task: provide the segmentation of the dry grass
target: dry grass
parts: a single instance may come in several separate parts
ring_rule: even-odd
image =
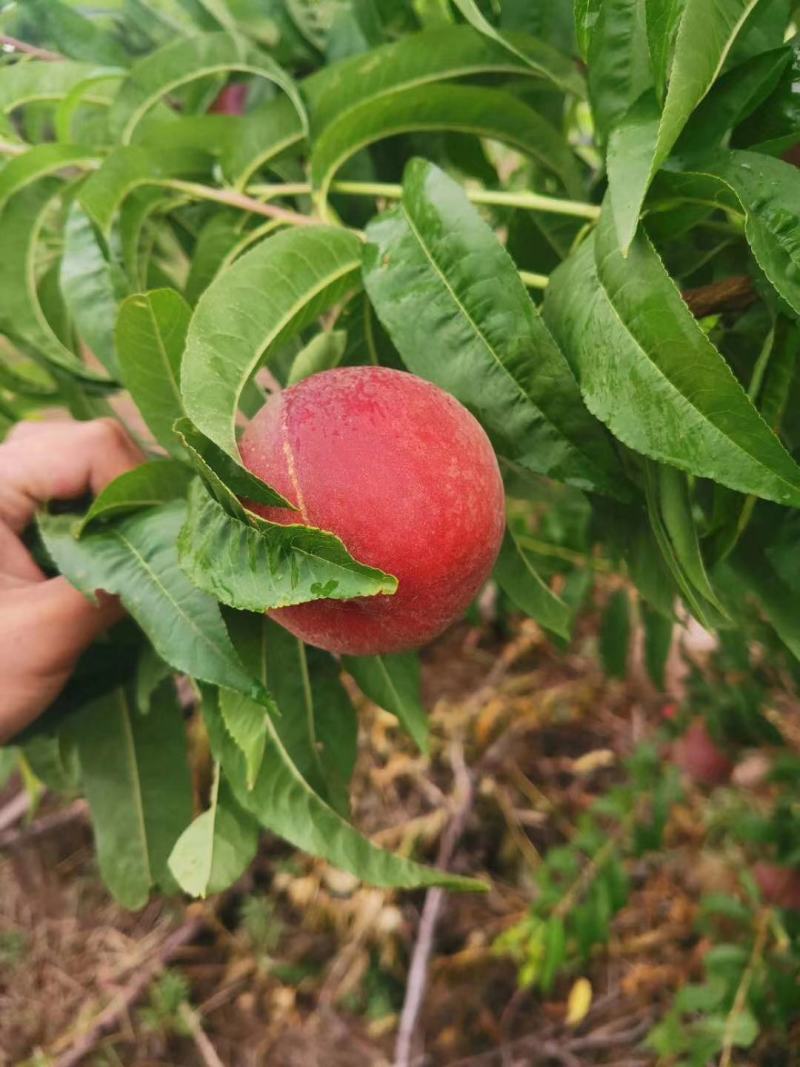
[[[646,1065],[640,1039],[673,988],[701,971],[703,947],[693,932],[695,903],[708,877],[695,862],[704,845],[691,811],[682,811],[670,827],[670,863],[640,864],[631,901],[615,922],[612,941],[589,968],[595,1001],[586,1020],[576,1031],[564,1021],[570,981],[559,982],[550,998],[518,992],[512,965],[492,952],[493,938],[523,915],[532,897],[532,875],[542,853],[568,835],[580,813],[618,777],[620,762],[659,721],[661,700],[642,682],[609,683],[597,669],[589,621],[568,654],[555,649],[531,623],[522,623],[507,641],[491,631],[458,627],[426,653],[424,688],[432,719],[433,757],[426,762],[402,736],[390,715],[362,705],[362,743],[354,790],[357,824],[390,847],[432,858],[446,818],[452,785],[449,743],[459,737],[471,767],[495,744],[496,756],[477,778],[477,800],[453,863],[454,869],[492,878],[488,896],[450,896],[438,932],[421,1022],[427,1054],[419,1065],[570,1067]],[[422,895],[375,891],[266,837],[253,869],[208,918],[206,933],[171,961],[187,979],[198,1020],[222,1063],[230,1067],[377,1067],[388,1064]],[[154,902],[135,916],[114,906],[96,879],[89,831],[80,822],[0,861],[0,994],[0,1066],[18,1065],[40,1048],[54,1062],[186,914],[182,901]],[[122,1018],[89,1062],[106,1065],[208,1065],[192,1035],[146,1031],[138,1008]]]

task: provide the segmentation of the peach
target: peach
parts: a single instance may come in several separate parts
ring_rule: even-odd
[[[241,439],[240,450],[244,465],[287,497],[300,511],[253,506],[260,515],[279,523],[303,522],[337,534],[356,559],[394,575],[399,581],[397,593],[342,601],[327,599],[272,611],[271,618],[308,643],[338,653],[361,655],[394,652],[418,646],[437,636],[463,612],[491,572],[504,532],[504,493],[496,458],[486,434],[474,417],[449,394],[412,374],[385,368],[357,366],[320,372],[273,396],[251,421]]]
[[[761,861],[754,864],[753,873],[756,882],[766,903],[796,911],[800,911],[800,869],[782,866],[772,863]]]
[[[709,786],[718,785],[728,781],[733,769],[733,764],[726,754],[720,749],[709,733],[703,719],[695,719],[683,735],[673,744],[672,757],[675,764],[696,783]]]
[[[246,83],[230,83],[221,89],[207,111],[213,114],[240,115],[244,113],[248,95],[249,87]]]

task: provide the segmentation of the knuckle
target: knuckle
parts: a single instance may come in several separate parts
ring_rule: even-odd
[[[94,434],[105,444],[109,446],[118,446],[127,444],[127,437],[124,431],[120,425],[113,417],[108,416],[93,421],[87,424],[87,428],[91,427]]]

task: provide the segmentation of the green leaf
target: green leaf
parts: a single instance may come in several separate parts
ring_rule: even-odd
[[[314,129],[321,130],[350,108],[405,89],[461,77],[491,73],[545,78],[571,92],[582,93],[582,82],[570,59],[526,34],[507,34],[506,39],[527,58],[521,59],[502,45],[485,37],[467,26],[447,26],[412,35],[361,56],[356,56],[322,69],[302,81],[302,92],[308,104]],[[222,160],[223,169],[239,187],[259,166],[302,141],[303,133],[292,108],[279,99],[261,114],[248,115],[240,136]]]
[[[26,0],[25,7],[28,14],[35,19],[38,29],[48,41],[52,41],[58,51],[76,60],[113,65],[127,65],[127,55],[125,50],[112,34],[103,29],[94,21],[60,0]]]
[[[100,109],[109,107],[114,94],[126,72],[124,68],[114,67],[96,67],[88,76],[75,84],[55,106],[53,118],[56,140],[66,144],[87,143],[98,146],[107,144],[107,132],[105,128],[105,116]],[[93,114],[96,119],[96,131],[79,120]]]
[[[391,576],[353,560],[338,537],[311,526],[275,524],[247,512],[247,522],[230,515],[198,479],[190,489],[187,521],[177,541],[181,564],[193,583],[226,604],[239,609],[259,612],[320,599],[339,599],[394,593],[398,581]]]
[[[398,41],[331,65],[302,81],[302,92],[308,102],[312,129],[315,133],[355,106],[401,90],[453,79],[490,74],[542,77],[559,88],[580,95],[583,90],[582,81],[571,59],[525,33],[507,33],[505,38],[526,56],[524,60],[505,46],[467,26],[445,26],[406,36]]]
[[[172,289],[161,289],[129,296],[120,307],[116,325],[116,345],[122,378],[148,427],[158,442],[172,454],[181,454],[173,430],[174,423],[184,415],[180,389],[180,367],[191,311],[182,297]]]
[[[781,316],[777,321],[775,342],[771,352],[763,384],[758,393],[758,406],[763,418],[774,432],[778,433],[788,404],[800,352],[800,331],[796,323]]]
[[[752,540],[748,538],[748,543],[734,553],[718,570],[726,584],[727,591],[732,591],[740,609],[745,611],[748,598],[753,597],[781,640],[796,659],[800,660],[800,619],[797,612],[797,591],[792,582],[787,582],[774,564]],[[793,560],[791,574],[796,566]],[[731,586],[731,578],[735,579]]]
[[[247,788],[252,789],[258,776],[263,760],[267,739],[267,730],[266,719],[269,713],[262,704],[257,703],[243,694],[228,690],[220,689],[219,694],[219,707],[226,729],[244,757],[245,763]]]
[[[202,151],[179,148],[162,148],[157,150],[136,145],[114,148],[82,187],[80,193],[81,204],[104,236],[108,236],[115,216],[126,197],[142,186],[166,184],[177,176],[203,176],[210,170],[212,157]]]
[[[648,675],[655,686],[661,691],[666,690],[666,666],[672,644],[674,622],[642,600],[640,606],[644,630],[644,660]]]
[[[32,786],[35,791],[40,783],[52,792],[64,795],[74,795],[80,787],[80,771],[76,749],[67,736],[49,736],[41,734],[31,738],[15,736],[20,746],[17,765],[24,788],[31,789],[31,774],[34,779]],[[83,700],[84,705],[89,701]]]
[[[53,201],[62,192],[62,182],[54,178],[45,178],[19,191],[7,200],[0,216],[5,250],[0,258],[0,291],[3,295],[3,304],[0,310],[0,329],[46,360],[48,364],[86,383],[85,388],[104,391],[115,386],[108,378],[94,373],[61,342],[48,322],[41,305],[37,288],[36,266],[38,245]]]
[[[256,700],[263,699],[262,687],[246,673],[235,653],[215,601],[190,583],[178,564],[176,541],[186,513],[185,504],[179,500],[122,518],[107,528],[87,532],[78,542],[72,534],[73,520],[68,516],[40,515],[39,526],[48,554],[70,582],[91,599],[98,588],[119,595],[125,607],[149,637],[159,655],[174,668],[211,683],[242,691]]]
[[[583,20],[586,27],[589,95],[599,140],[605,142],[611,130],[630,107],[652,83],[645,24],[644,5],[640,0],[591,0],[588,4],[583,0]]]
[[[696,1033],[701,1034],[709,1040],[709,1048],[713,1048],[715,1052],[723,1047],[723,1042],[727,1041],[731,1047],[748,1048],[755,1042],[761,1031],[761,1025],[749,1008],[745,1007],[731,1015],[712,1015],[695,1021],[694,1029]]]
[[[281,713],[274,721],[275,730],[294,765],[313,790],[340,814],[346,815],[349,809],[349,784],[355,761],[357,746],[357,719],[350,700],[341,683],[339,666],[329,654],[307,647],[298,639],[263,615],[252,621],[256,634],[263,634],[265,672],[259,676],[274,696]],[[239,631],[234,627],[232,631],[235,639]],[[237,640],[237,648],[242,649],[242,642]],[[255,665],[246,659],[252,670]]]
[[[781,160],[753,152],[734,151],[716,153],[692,169],[701,177],[708,173],[734,192],[745,213],[745,233],[757,262],[776,290],[796,313],[800,313],[800,227],[797,222],[797,204],[800,193],[800,170]]]
[[[775,155],[785,152],[797,143],[797,132],[800,119],[800,105],[796,88],[800,66],[800,40],[796,34],[790,43],[791,61],[785,69],[773,91],[733,134],[731,144],[735,147],[751,147],[761,149]]]
[[[342,229],[310,226],[280,232],[241,257],[212,283],[200,298],[189,328],[182,368],[182,393],[187,414],[198,429],[238,462],[235,428],[236,415],[244,386],[258,366],[268,357],[271,348],[293,336],[358,285],[362,246],[355,235]]]
[[[675,147],[675,155],[683,158],[693,155],[703,155],[719,145],[725,134],[744,120],[772,91],[782,78],[792,59],[792,50],[787,46],[757,55],[733,68],[720,78],[690,118]]]
[[[609,677],[622,679],[626,677],[631,634],[630,603],[627,591],[623,588],[616,590],[611,596],[604,612],[599,637],[599,651],[604,670]]]
[[[293,385],[311,375],[338,366],[342,359],[347,345],[347,334],[342,330],[324,331],[316,336],[295,356],[287,380],[287,386]]]
[[[572,350],[580,368],[581,389],[589,409],[626,445],[646,455],[687,472],[712,479],[737,490],[792,505],[800,503],[800,470],[762,419],[729,368],[691,314],[646,236],[639,233],[626,259],[618,249],[612,214],[606,208],[596,234],[596,272],[588,241],[567,271],[562,266],[552,284],[557,288],[569,287],[571,300],[582,306],[571,321],[563,323],[566,334],[558,339]]]
[[[91,149],[81,146],[49,143],[35,146],[8,160],[0,171],[0,208],[13,195],[25,187],[43,177],[73,166],[79,166],[94,157]]]
[[[494,576],[497,582],[516,607],[547,629],[568,640],[571,632],[572,614],[567,604],[554,594],[537,572],[530,554],[525,552],[523,545],[511,529],[507,528],[498,559],[495,565]]]
[[[673,59],[676,35],[687,0],[645,0],[646,20],[648,44],[656,83],[656,90],[659,101],[663,101]]]
[[[258,825],[254,818],[240,807],[222,778],[218,762],[215,767],[209,808],[196,818],[184,831],[175,844],[169,858],[169,868],[176,881],[184,891],[192,896],[204,898],[223,891],[236,881],[254,858],[258,844]]]
[[[238,463],[197,429],[189,418],[179,418],[173,429],[178,440],[186,451],[192,465],[204,481],[211,494],[228,513],[243,522],[257,523],[256,517],[247,511],[241,500],[245,500],[247,505],[258,504],[274,508],[289,508],[295,512],[294,504]]]
[[[167,111],[167,117],[149,119],[136,139],[136,145],[153,150],[165,148],[175,148],[202,150],[221,160],[231,152],[248,122],[243,116],[214,114],[193,114],[176,117],[173,112]],[[299,124],[296,114],[287,103],[289,109],[295,117],[295,122]]]
[[[392,343],[381,324],[366,293],[362,290],[348,301],[337,320],[337,324],[346,332],[347,344],[343,361],[344,365],[380,365],[402,369],[403,364]]]
[[[113,103],[109,116],[109,128],[112,135],[124,144],[130,143],[139,124],[160,99],[180,86],[209,74],[227,71],[237,71],[261,76],[278,85],[289,97],[301,118],[306,114],[297,89],[289,75],[268,55],[243,37],[227,32],[211,32],[187,38],[179,38],[140,59],[132,68]]]
[[[759,0],[718,0],[710,8],[706,0],[685,0],[676,36],[668,88],[660,115],[654,100],[646,105],[638,104],[631,109],[609,145],[609,183],[619,243],[624,252],[628,250],[636,232],[641,206],[653,176],[668,156],[692,113],[714,83],[741,28]]]
[[[17,762],[18,756],[16,748],[8,747],[0,747],[0,788],[4,788],[17,768]]]
[[[421,685],[419,657],[415,652],[359,657],[342,656],[342,666],[355,680],[362,692],[377,705],[395,715],[402,726],[413,739],[423,753],[427,754],[429,750],[428,721],[421,697]]]
[[[714,629],[728,621],[727,614],[710,581],[700,548],[686,476],[671,467],[648,463],[645,472],[645,486],[649,517],[655,538],[667,564],[690,610],[707,629]]]
[[[193,473],[183,464],[173,460],[155,460],[120,475],[100,492],[76,528],[76,535],[81,536],[90,524],[101,520],[105,522],[130,512],[171,502],[177,497],[185,497]]]
[[[214,213],[197,235],[184,294],[189,304],[194,305],[199,297],[222,268],[232,247],[240,240],[247,217],[243,212],[224,212]]]
[[[567,952],[565,922],[558,916],[553,916],[547,922],[544,938],[544,953],[538,983],[543,992],[547,993],[552,990],[556,976],[565,961]]]
[[[97,64],[66,61],[58,62],[29,60],[0,66],[0,113],[8,114],[27,103],[60,100],[70,92],[72,88],[97,71]]]
[[[239,802],[255,814],[260,823],[294,845],[337,866],[374,885],[407,888],[436,885],[455,890],[486,891],[485,883],[429,868],[380,849],[363,836],[316,794],[294,764],[271,719],[267,719],[268,741],[260,773],[253,789],[248,791],[245,784],[244,758],[225,730],[214,693],[204,690],[203,709],[213,752],[221,762]]]
[[[580,486],[616,495],[624,481],[604,432],[587,413],[571,370],[537,313],[508,254],[457,185],[434,165],[416,160],[407,166],[402,205],[369,225],[365,283],[374,307],[410,370],[448,390],[478,416],[501,454],[526,468]]]
[[[220,164],[223,172],[236,188],[243,188],[255,172],[302,145],[306,138],[306,129],[303,121],[289,100],[285,98],[270,101],[262,108],[242,117],[235,136],[223,150],[220,157]]]
[[[592,36],[599,17],[602,0],[574,0],[573,7],[573,16],[577,42],[580,53],[584,60],[587,58]]]
[[[192,816],[191,786],[182,716],[171,682],[160,687],[154,697],[154,706],[149,716],[138,715],[125,691],[120,688],[90,704],[71,725],[71,736],[77,745],[83,788],[89,801],[101,874],[112,895],[126,908],[137,909],[144,905],[154,884],[168,892],[175,887],[166,862],[175,843]]]
[[[510,94],[500,90],[456,85],[428,85],[403,90],[355,105],[327,126],[316,140],[311,153],[311,176],[316,198],[322,212],[326,213],[328,193],[336,173],[348,159],[370,144],[397,134],[420,131],[455,130],[493,139],[517,149],[557,175],[572,195],[580,195],[582,184],[580,171],[572,151],[559,131],[530,107]]]
[[[638,226],[642,203],[655,171],[654,154],[661,113],[654,90],[647,90],[629,109],[622,120],[610,133],[607,157],[610,199],[617,222],[617,237],[623,252],[627,252]]]
[[[455,5],[467,21],[479,32],[494,41],[520,60],[538,71],[540,63],[540,59],[536,52],[541,52],[541,43],[537,41],[537,46],[528,57],[521,43],[515,43],[514,36],[500,33],[485,17],[474,0],[453,0]]]
[[[135,685],[135,705],[141,714],[146,715],[151,711],[153,695],[161,684],[171,674],[170,667],[158,655],[150,643],[144,641],[140,649],[136,666]]]
[[[339,812],[346,815],[349,805],[348,787],[354,764],[357,744],[357,723],[353,707],[339,680],[339,669],[332,657],[316,649],[307,648],[301,641],[262,614],[227,612],[226,618],[233,641],[246,666],[274,695],[280,714],[274,716],[275,728],[292,761],[314,791]],[[228,731],[245,757],[248,789],[252,789],[261,766],[268,739],[268,731],[263,712],[258,716],[255,707],[221,689],[219,696],[220,710]]]
[[[79,203],[73,203],[68,213],[64,234],[64,246],[59,275],[59,283],[66,307],[81,337],[91,351],[114,377],[119,378],[120,370],[115,346],[114,331],[118,305],[117,291],[124,284],[122,279],[114,277],[114,267],[109,261],[96,235],[90,219]]]
[[[189,419],[183,418],[176,421],[173,431],[185,449],[193,466],[200,475],[215,498],[229,514],[241,520],[252,521],[240,500],[271,507],[282,507],[297,511],[289,501],[245,468],[237,463],[225,452],[198,431]]]
[[[793,11],[793,0],[771,0],[756,4],[739,34],[729,55],[729,62],[737,63],[780,46],[794,27],[791,18]]]

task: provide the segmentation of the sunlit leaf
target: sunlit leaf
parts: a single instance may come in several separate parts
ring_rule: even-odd
[[[402,205],[370,225],[365,283],[375,308],[409,369],[450,391],[479,417],[501,454],[536,472],[616,495],[624,483],[604,433],[586,411],[572,372],[530,300],[512,262],[492,232],[453,181],[431,164],[415,160],[407,168]]]
[[[209,808],[200,814],[183,832],[175,844],[169,857],[169,869],[181,889],[193,896],[204,898],[222,891],[230,886],[243,872],[255,856],[258,842],[258,825],[254,818],[240,807],[221,778],[220,767],[216,764]]]

